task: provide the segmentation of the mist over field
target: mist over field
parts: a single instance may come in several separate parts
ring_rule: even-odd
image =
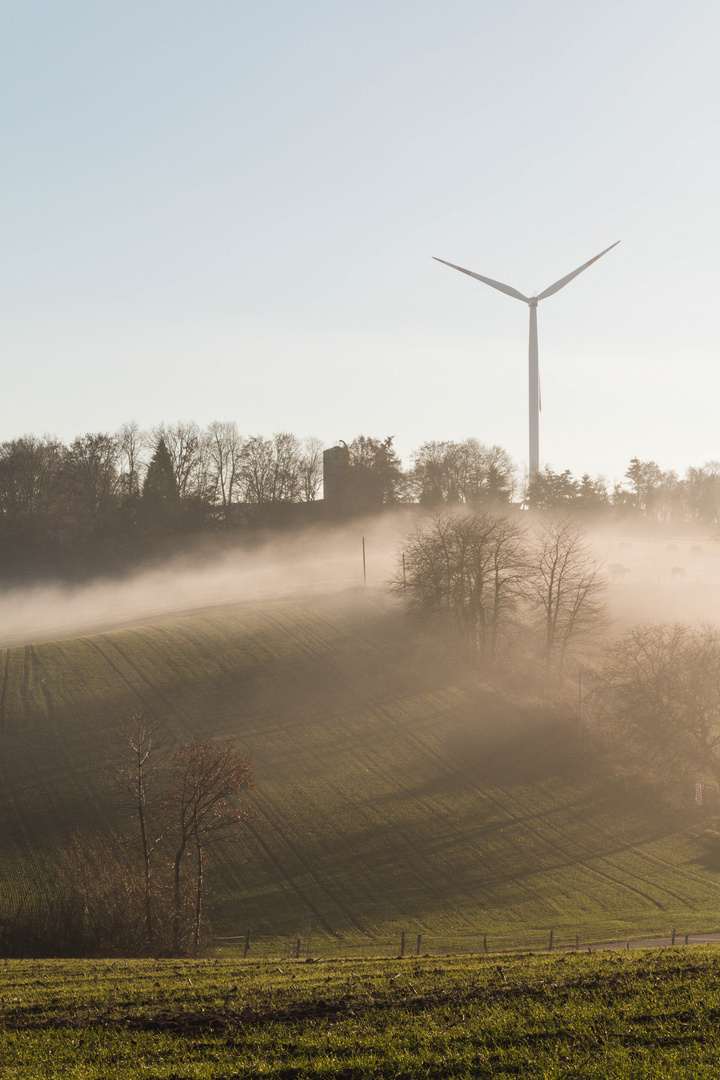
[[[648,730],[613,692],[604,697],[609,723],[594,705],[595,686],[614,643],[613,673],[625,677],[628,661],[648,644],[670,660],[697,664],[691,679],[675,679],[685,709],[687,683],[712,704],[713,683],[701,677],[720,645],[700,624],[713,621],[720,592],[720,545],[707,537],[631,536],[606,519],[582,533],[573,521],[511,509],[504,515],[449,511],[437,516],[404,506],[366,519],[255,538],[214,537],[133,574],[76,586],[38,585],[0,591],[0,736],[4,749],[0,821],[4,822],[0,908],[14,918],[30,895],[69,858],[75,880],[74,842],[103,856],[134,835],[108,776],[117,768],[117,736],[137,710],[159,719],[174,747],[234,745],[253,762],[252,814],[234,840],[211,854],[210,924],[219,944],[248,930],[275,956],[316,935],[324,950],[371,949],[405,931],[436,936],[464,949],[463,935],[491,935],[494,947],[538,946],[550,928],[570,939],[603,940],[621,925],[627,934],[667,932],[668,919],[696,933],[707,930],[716,907],[715,840],[702,834],[712,812],[694,803],[698,789],[714,799],[720,763],[687,738],[680,761],[676,729]],[[453,542],[475,536],[517,540],[517,603],[502,610],[497,643],[471,634],[450,608],[418,609],[407,593],[387,589],[403,550],[411,582],[413,542],[447,540],[444,557],[454,567]],[[592,575],[600,562],[610,617],[586,623],[563,651],[548,648],[536,606],[538,551],[564,530]],[[693,623],[699,631],[649,633],[632,644],[629,627],[659,621]],[[157,858],[155,874],[161,882],[168,859]],[[83,862],[92,883],[97,868]],[[623,732],[613,721],[627,716]]]
[[[219,554],[201,545],[194,553],[170,559],[127,577],[103,579],[79,586],[38,584],[0,590],[0,647],[90,633],[192,609],[237,602],[291,598],[363,588],[363,535],[365,540],[367,587],[382,588],[391,573],[395,548],[406,522],[406,515],[397,514],[336,528],[325,527],[268,539],[254,547],[233,548]]]
[[[365,540],[367,587],[375,595],[384,592],[404,536],[417,515],[406,509],[345,524],[271,536],[251,547],[230,547],[220,552],[201,544],[191,553],[171,558],[127,576],[102,578],[82,585],[40,584],[7,587],[0,592],[0,647],[91,633],[189,610],[230,603],[280,600],[363,589],[363,536]],[[612,535],[605,528],[588,531],[593,553],[603,564],[608,577],[609,637],[634,623],[650,621],[716,622],[720,611],[720,541],[690,537],[678,540]],[[532,516],[524,512],[522,518],[532,525]]]

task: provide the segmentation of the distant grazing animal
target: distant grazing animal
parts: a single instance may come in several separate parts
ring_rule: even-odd
[[[687,576],[684,568],[676,566],[671,568],[671,573],[672,577],[680,578],[684,578]]]
[[[632,571],[628,568],[620,564],[614,563],[608,565],[608,571],[611,576],[617,578],[621,578]]]

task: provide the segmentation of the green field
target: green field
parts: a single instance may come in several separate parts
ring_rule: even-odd
[[[715,1078],[720,1050],[720,956],[714,947],[693,947],[587,955],[448,957],[442,959],[262,962],[258,961],[9,961],[0,966],[0,1077],[44,1078],[58,1076],[87,1080],[114,1077],[166,1080],[314,1077],[341,1080],[368,1078],[516,1077]]]
[[[0,903],[6,917],[49,879],[57,852],[76,831],[112,843],[128,826],[119,816],[112,778],[116,730],[141,703],[165,719],[176,738],[234,736],[255,761],[254,813],[241,842],[217,850],[212,857],[211,927],[218,940],[252,934],[251,956],[293,954],[324,956],[397,953],[402,930],[414,952],[417,934],[423,934],[422,951],[480,951],[486,934],[490,950],[545,946],[551,928],[558,944],[639,934],[712,930],[720,926],[718,879],[697,838],[705,823],[673,811],[638,785],[613,780],[610,766],[580,746],[572,709],[560,720],[531,684],[494,689],[454,659],[441,640],[412,633],[398,613],[379,600],[350,594],[295,603],[230,604],[107,633],[12,648],[0,655],[0,860]],[[224,955],[234,955],[233,940],[223,940]]]

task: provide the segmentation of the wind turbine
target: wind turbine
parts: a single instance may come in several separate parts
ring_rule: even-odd
[[[539,302],[557,292],[620,242],[618,241],[572,272],[551,285],[538,295],[533,297],[528,297],[512,287],[433,256],[433,258],[506,294],[527,303],[529,307],[529,471],[531,479],[539,470],[539,413],[540,407],[537,320],[537,307]]]

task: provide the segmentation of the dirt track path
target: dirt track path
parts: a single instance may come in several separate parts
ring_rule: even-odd
[[[591,946],[581,946],[579,951],[584,951],[585,947],[588,951],[627,950],[625,949],[683,947],[687,945],[710,944],[720,944],[720,933],[694,934],[685,935],[680,933],[676,933],[674,943],[671,936],[659,937],[633,938],[601,943]],[[574,951],[566,949],[562,951]]]

